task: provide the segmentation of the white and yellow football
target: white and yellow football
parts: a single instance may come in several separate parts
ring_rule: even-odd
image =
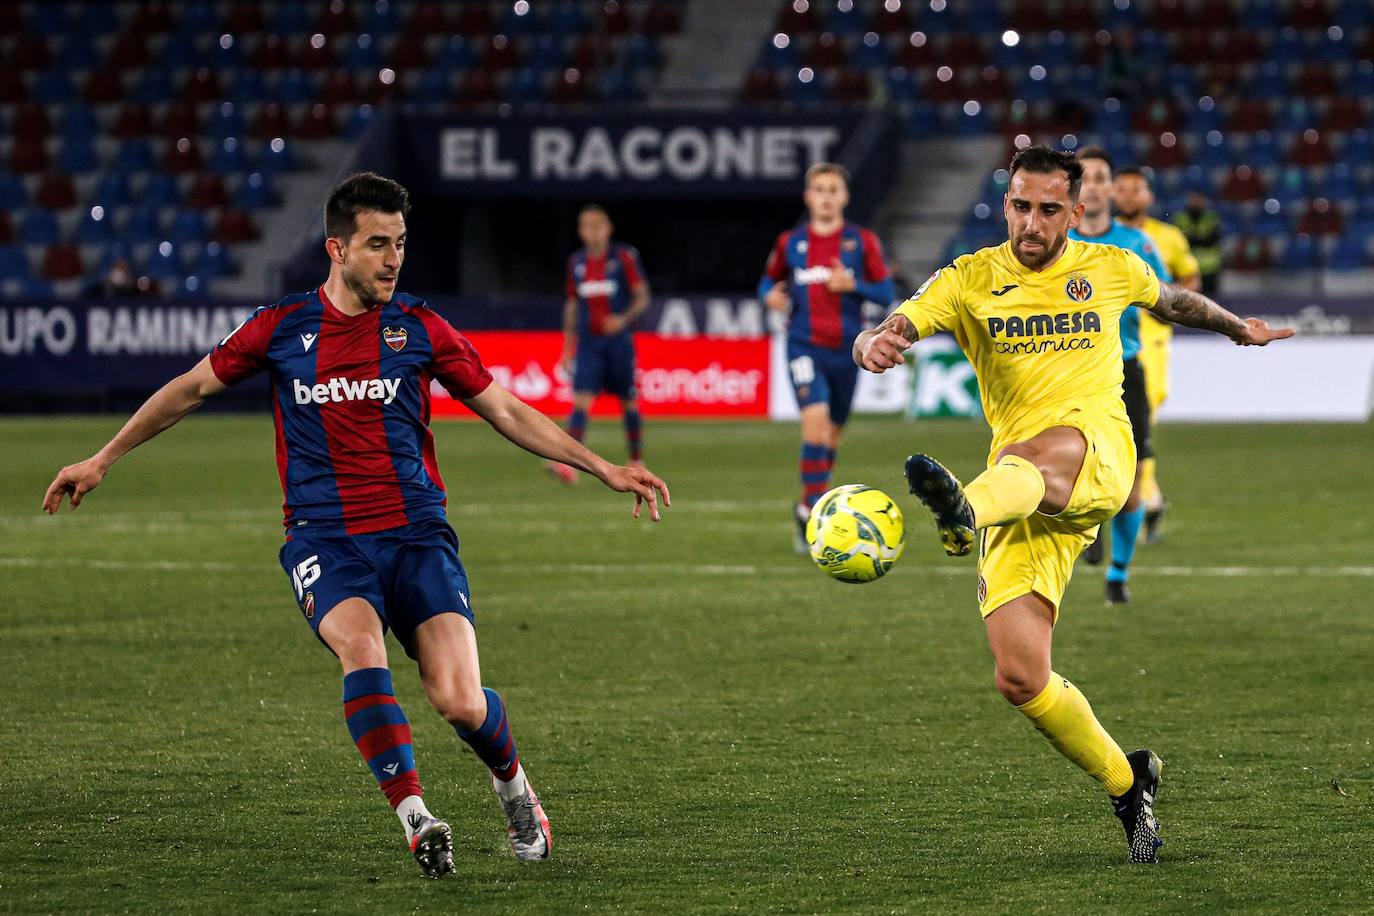
[[[889,496],[880,490],[865,485],[849,484],[830,490],[819,499],[811,511],[806,528],[806,538],[812,559],[821,569],[837,580],[850,583],[867,583],[882,577],[894,566],[904,549],[904,526],[901,510]]]

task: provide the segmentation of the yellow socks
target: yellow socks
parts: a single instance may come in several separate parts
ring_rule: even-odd
[[[1037,509],[1045,494],[1045,482],[1038,468],[1031,462],[1019,456],[1009,455],[1004,457],[994,466],[986,470],[964,488],[965,495],[974,514],[977,529],[1003,525],[1028,517]]]
[[[1051,672],[1048,684],[1038,696],[1018,708],[1053,745],[1063,755],[1101,783],[1112,797],[1123,795],[1133,786],[1134,777],[1130,765],[1122,750],[1096,719],[1088,702],[1080,691],[1060,675]]]
[[[1146,458],[1141,462],[1140,479],[1141,496],[1143,503],[1147,509],[1153,509],[1158,507],[1162,500],[1156,477],[1156,460],[1152,458]]]

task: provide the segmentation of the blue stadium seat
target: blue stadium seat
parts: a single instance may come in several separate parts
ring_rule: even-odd
[[[1369,264],[1368,246],[1369,235],[1350,228],[1338,238],[1328,257],[1328,267],[1334,270],[1353,270],[1363,268]]]
[[[189,34],[207,33],[216,31],[219,19],[214,5],[204,0],[194,0],[196,1],[182,7],[179,11],[179,28],[181,32]]]
[[[286,2],[277,4],[270,21],[270,30],[280,36],[287,36],[306,33],[310,26],[305,4]]]
[[[225,33],[215,37],[208,43],[208,51],[205,57],[208,66],[215,70],[228,70],[239,66],[243,64],[242,42],[233,34]]]
[[[148,259],[144,269],[146,275],[158,280],[166,280],[184,273],[184,268],[179,247],[167,240],[162,240],[154,248]]]
[[[239,184],[234,194],[234,204],[236,208],[250,211],[262,209],[274,205],[277,199],[270,173],[252,172],[245,176]]]
[[[167,282],[170,292],[180,298],[189,298],[194,299],[206,296],[209,292],[209,282],[212,278],[196,274],[193,269],[191,274],[178,278],[170,278]]]
[[[419,74],[408,95],[409,100],[424,103],[444,103],[454,96],[454,83],[451,72],[444,68],[432,67]]]
[[[121,232],[121,238],[131,244],[140,244],[160,240],[163,234],[160,225],[160,210],[156,205],[143,203],[133,209],[129,214]]]
[[[204,242],[209,235],[209,225],[205,214],[201,211],[184,207],[176,212],[169,228],[169,240],[178,245]]]
[[[818,104],[824,100],[824,87],[819,76],[814,74],[807,68],[802,68],[789,79],[784,90],[786,99],[793,104],[802,105]]]
[[[1360,189],[1356,176],[1350,165],[1344,162],[1337,162],[1328,169],[1323,179],[1313,185],[1317,196],[1325,197],[1335,202],[1352,201],[1358,198]]]
[[[758,60],[758,65],[764,68],[774,70],[785,70],[795,72],[800,63],[800,59],[795,40],[789,36],[779,33],[768,37],[761,48]]]
[[[359,25],[360,32],[368,33],[378,38],[386,37],[394,34],[400,30],[402,25],[400,16],[395,3],[387,2],[378,2],[364,5],[366,11]]]
[[[582,7],[576,0],[559,0],[558,4],[549,16],[546,28],[550,34],[564,38],[580,35],[590,31],[591,24]]]
[[[15,244],[0,244],[0,277],[15,279],[22,279],[30,276],[30,268],[26,254],[22,246]]]
[[[1317,126],[1317,112],[1312,103],[1300,97],[1287,99],[1279,108],[1274,124],[1277,131],[1295,134],[1299,134],[1308,128]]]
[[[1271,60],[1267,60],[1258,67],[1255,74],[1248,87],[1248,95],[1262,99],[1270,99],[1281,98],[1287,94],[1288,87],[1287,81],[1279,64]]]
[[[60,3],[38,3],[31,8],[28,19],[29,30],[41,36],[52,37],[63,35],[70,30],[70,26],[65,5]]]
[[[129,182],[129,175],[125,172],[117,170],[104,173],[97,182],[90,200],[91,204],[98,204],[104,207],[107,211],[129,204],[132,198]]]
[[[80,12],[73,24],[77,30],[84,32],[86,35],[98,38],[117,34],[121,29],[121,22],[116,6],[112,4],[95,3],[81,5]]]
[[[642,35],[637,34],[631,36],[622,47],[618,64],[631,72],[642,69],[651,69],[657,67],[659,63],[658,51],[652,40]]]
[[[55,213],[44,208],[30,208],[25,213],[18,228],[18,238],[25,243],[44,246],[56,243],[61,235],[59,222]]]
[[[28,199],[28,193],[22,180],[10,172],[0,171],[0,209],[11,210],[24,206]]]
[[[168,71],[176,72],[195,68],[204,64],[204,53],[200,47],[202,43],[194,34],[179,32],[170,35],[157,55],[159,66]]]
[[[850,3],[846,8],[838,4],[827,4],[829,10],[825,20],[825,30],[840,36],[860,35],[865,32],[864,18],[858,3]]]
[[[374,116],[373,105],[363,104],[356,107],[344,122],[341,132],[343,136],[349,139],[356,139],[361,136],[371,122]]]
[[[442,45],[434,61],[434,66],[443,68],[451,72],[470,70],[476,61],[476,53],[466,38],[460,35],[449,36],[447,41]]]
[[[35,276],[28,276],[21,279],[18,288],[19,298],[26,300],[41,300],[55,298],[56,294],[55,288],[51,281]]]
[[[1287,237],[1291,231],[1290,219],[1286,216],[1283,208],[1266,201],[1264,206],[1251,223],[1251,231],[1253,235],[1269,237]]]
[[[1247,30],[1268,32],[1277,28],[1282,24],[1283,14],[1276,0],[1251,0],[1250,4],[1242,4],[1240,10],[1240,25]]]
[[[112,213],[105,207],[90,207],[86,212],[77,226],[74,237],[76,242],[83,244],[92,244],[106,242],[114,238],[114,221]]]
[[[230,101],[223,101],[214,109],[205,126],[206,133],[211,137],[218,138],[238,137],[244,135],[247,131],[247,125],[241,107]]]
[[[1341,28],[1347,35],[1369,29],[1374,27],[1374,10],[1363,0],[1345,0],[1336,4],[1332,14],[1332,22]]]
[[[160,104],[171,100],[175,95],[175,90],[169,73],[160,66],[153,66],[145,67],[131,94],[134,100],[146,104]]]
[[[376,36],[365,31],[355,36],[348,43],[342,55],[341,62],[344,68],[354,72],[377,70],[382,66],[383,58]]]
[[[59,130],[64,139],[92,139],[100,133],[100,125],[94,111],[89,105],[78,102],[73,102],[66,105],[59,120]]]
[[[1358,129],[1347,134],[1340,151],[1342,160],[1352,167],[1358,168],[1374,164],[1374,132],[1364,129]]]
[[[317,91],[311,78],[305,71],[298,69],[290,69],[280,75],[270,89],[270,98],[284,105],[290,105],[302,103],[313,100]]]
[[[888,52],[880,37],[875,32],[868,32],[854,43],[854,49],[850,59],[851,65],[861,70],[887,70],[891,63]]]
[[[225,97],[239,105],[259,103],[267,100],[267,92],[262,75],[256,70],[249,67],[243,67],[236,71],[226,90]]]
[[[175,207],[179,202],[181,197],[177,179],[172,175],[166,172],[156,171],[150,173],[143,186],[140,199],[144,203],[160,208]]]
[[[1310,178],[1307,170],[1298,166],[1285,166],[1280,172],[1277,180],[1272,186],[1270,190],[1271,195],[1276,198],[1287,208],[1291,208],[1313,196],[1313,190],[1310,184]]]
[[[1308,50],[1300,32],[1290,26],[1281,29],[1266,51],[1266,60],[1277,64],[1281,67],[1304,62],[1308,56]]]
[[[905,67],[890,67],[886,74],[886,83],[890,97],[897,103],[910,102],[917,98],[917,90],[911,74]]]
[[[906,136],[918,139],[927,139],[938,134],[941,129],[937,108],[932,104],[927,102],[918,102],[908,108],[904,120],[904,129]]]
[[[244,145],[236,136],[229,136],[222,139],[220,143],[215,147],[207,165],[209,171],[222,176],[226,176],[239,173],[247,170],[252,167]]]
[[[1278,262],[1280,268],[1286,270],[1309,270],[1317,268],[1320,262],[1320,251],[1311,236],[1304,234],[1299,234],[1289,240]]]
[[[276,174],[294,171],[297,167],[293,144],[279,137],[265,142],[258,156],[258,164],[261,172]]]
[[[496,28],[496,32],[515,38],[525,37],[542,31],[542,24],[536,14],[536,8],[534,4],[508,4],[499,19]]]
[[[61,105],[72,99],[74,94],[69,76],[66,70],[54,68],[41,72],[30,87],[29,96],[31,100],[47,106]]]
[[[1280,165],[1286,158],[1280,145],[1269,131],[1258,131],[1251,136],[1245,151],[1245,163],[1257,169],[1271,168]]]
[[[539,73],[532,69],[522,68],[512,74],[504,87],[503,98],[506,102],[517,103],[528,103],[544,100],[543,81]]]
[[[1212,130],[1224,130],[1226,126],[1226,119],[1218,105],[1208,96],[1205,102],[1201,101],[1189,106],[1185,126],[1188,131],[1202,135]]]
[[[100,56],[90,36],[82,33],[68,33],[63,38],[55,58],[56,67],[69,72],[84,72],[92,69],[100,62]]]
[[[549,71],[563,69],[566,59],[560,39],[554,36],[545,34],[535,39],[533,48],[525,61],[526,66],[537,71]]]
[[[90,135],[83,137],[72,137],[63,141],[56,160],[58,168],[62,171],[74,175],[84,175],[94,171],[99,167],[99,156],[93,139]]]
[[[191,272],[207,280],[224,276],[235,272],[236,268],[226,248],[217,242],[211,241],[202,246],[191,267]]]
[[[1234,143],[1229,141],[1226,134],[1217,129],[1211,129],[1201,138],[1201,142],[1194,142],[1190,145],[1194,152],[1192,162],[1202,168],[1208,170],[1224,169],[1238,160],[1238,152]]]

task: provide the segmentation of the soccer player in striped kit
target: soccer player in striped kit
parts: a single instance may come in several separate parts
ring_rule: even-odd
[[[548,820],[521,764],[502,698],[480,681],[471,594],[454,531],[446,521],[446,496],[429,427],[431,379],[436,379],[505,437],[533,453],[580,468],[618,492],[634,492],[636,518],[645,502],[654,521],[670,497],[663,481],[642,467],[617,467],[594,454],[492,380],[469,341],[420,300],[395,290],[405,252],[408,194],[401,185],[373,173],[354,174],[334,189],[324,209],[330,274],[320,288],[259,309],[194,367],[156,392],[96,456],[62,469],[46,492],[43,509],[54,514],[68,495],[75,509],[121,456],[174,424],[224,388],[265,369],[273,380],[277,462],[283,488],[286,536],[279,556],[305,620],[342,663],[344,713],[348,730],[397,816],[423,874],[434,879],[453,870],[451,828],[426,808],[412,749],[410,725],[394,694],[383,634],[390,629],[417,664],[427,698],[490,770],[514,853],[522,861],[548,858],[551,841]]]
[[[583,440],[592,403],[603,390],[621,401],[629,464],[642,465],[642,419],[636,394],[634,345],[630,330],[635,320],[648,308],[650,293],[639,254],[632,246],[612,241],[614,227],[603,207],[591,203],[579,211],[578,234],[584,246],[568,258],[566,277],[566,296],[563,320],[565,343],[560,365],[573,379],[573,407],[566,431],[579,442]],[[575,483],[577,470],[563,463],[550,462],[547,470],[566,483]]]
[[[809,221],[779,234],[759,284],[758,295],[771,310],[790,313],[787,343],[788,368],[801,414],[801,446],[800,457],[801,497],[794,510],[797,552],[806,552],[805,526],[811,507],[829,489],[841,435],[851,409],[858,373],[848,346],[861,329],[863,301],[873,301],[887,308],[895,297],[894,286],[877,236],[869,230],[844,220],[844,209],[849,202],[848,171],[836,163],[814,163],[805,174],[804,200]]]

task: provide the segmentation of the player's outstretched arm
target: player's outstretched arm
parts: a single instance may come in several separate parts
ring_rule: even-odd
[[[1231,338],[1239,346],[1263,346],[1272,341],[1291,337],[1295,333],[1291,328],[1271,329],[1265,321],[1253,318],[1241,319],[1201,293],[1170,283],[1161,283],[1159,299],[1151,309],[1159,317],[1180,325],[1215,331]]]
[[[906,361],[902,353],[914,344],[917,338],[915,327],[907,317],[898,313],[893,313],[875,328],[861,332],[855,339],[852,349],[852,357],[858,366],[872,372],[880,373]]]
[[[116,435],[95,455],[81,462],[63,468],[46,491],[42,507],[49,515],[57,512],[65,496],[69,497],[72,510],[79,506],[86,493],[98,486],[112,465],[124,454],[174,425],[204,402],[205,398],[223,391],[226,386],[215,376],[207,356],[188,372],[171,380],[147,400]]]
[[[494,381],[478,395],[462,400],[466,405],[513,443],[539,456],[579,468],[595,476],[616,492],[634,492],[636,501],[631,515],[638,519],[643,505],[647,503],[651,520],[660,521],[659,495],[665,508],[671,505],[669,490],[665,482],[645,468],[613,465],[575,440],[554,422],[516,397]]]

